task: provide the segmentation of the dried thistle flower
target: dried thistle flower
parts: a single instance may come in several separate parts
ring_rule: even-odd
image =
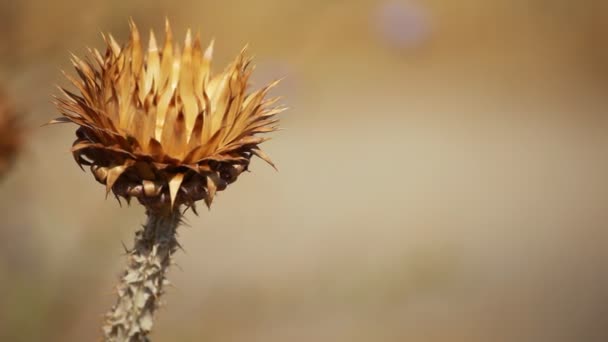
[[[18,121],[17,117],[11,104],[5,95],[0,90],[0,178],[8,171],[12,164],[21,144],[21,135],[22,131]]]
[[[275,106],[279,98],[267,99],[266,94],[277,82],[253,92],[248,93],[251,59],[245,56],[245,49],[223,72],[213,75],[211,69],[213,43],[203,52],[198,35],[194,40],[189,30],[182,50],[173,44],[173,34],[167,20],[165,45],[160,49],[151,31],[147,52],[142,48],[141,37],[136,25],[130,21],[131,35],[128,44],[121,47],[111,35],[104,36],[108,48],[103,56],[98,50],[90,50],[93,62],[73,56],[72,61],[80,78],[65,75],[78,90],[79,94],[61,88],[65,97],[56,99],[57,107],[63,116],[50,123],[72,122],[79,126],[72,149],[74,157],[79,166],[90,166],[96,180],[106,186],[106,191],[129,200],[135,196],[146,208],[148,219],[144,229],[136,233],[135,246],[129,253],[128,266],[118,287],[118,302],[106,316],[104,330],[106,341],[148,341],[153,315],[166,280],[165,275],[171,256],[178,246],[175,233],[182,216],[179,206],[194,207],[194,202],[203,199],[209,207],[216,192],[223,190],[248,168],[252,156],[257,156],[274,166],[258,145],[268,139],[256,135],[276,131],[278,120],[275,116],[286,108]]]
[[[105,56],[92,49],[91,54],[96,64],[73,57],[72,61],[80,78],[67,77],[79,91],[81,96],[62,89],[66,97],[57,99],[57,105],[63,116],[52,122],[73,122],[80,126],[72,151],[78,164],[90,166],[95,178],[110,191],[127,199],[134,197],[145,203],[170,201],[188,205],[203,198],[209,206],[216,191],[223,190],[247,169],[251,156],[256,155],[274,166],[258,145],[268,139],[255,134],[275,131],[278,120],[274,116],[285,109],[274,105],[278,99],[264,99],[268,92],[277,82],[252,93],[247,93],[251,59],[245,57],[245,50],[221,73],[212,76],[210,72],[213,43],[203,53],[199,38],[193,39],[189,30],[182,51],[174,45],[170,25],[166,23],[166,40],[161,51],[152,32],[147,52],[142,49],[140,34],[136,26],[131,22],[131,37],[128,44],[121,48],[110,34],[105,40],[108,46]]]

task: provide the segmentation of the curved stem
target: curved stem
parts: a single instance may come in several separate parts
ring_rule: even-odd
[[[150,341],[148,337],[153,325],[153,315],[159,304],[160,297],[163,293],[163,287],[166,282],[166,273],[171,263],[171,257],[178,247],[176,236],[176,230],[181,221],[181,211],[177,208],[172,209],[169,207],[156,208],[146,207],[147,221],[141,230],[137,231],[135,235],[135,243],[133,249],[128,252],[128,261],[126,270],[121,278],[117,288],[118,296],[117,302],[106,315],[103,330],[106,342],[137,342]]]

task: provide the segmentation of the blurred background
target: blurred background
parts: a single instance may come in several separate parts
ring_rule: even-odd
[[[11,173],[0,181],[0,341],[92,341],[98,338],[103,314],[114,303],[113,286],[125,262],[122,241],[130,247],[133,233],[145,219],[141,206],[120,209],[88,172],[79,171],[68,151],[74,138],[75,126],[38,127],[58,115],[50,101],[56,84],[67,85],[59,70],[70,70],[69,51],[83,56],[87,46],[103,48],[100,32],[111,32],[123,41],[128,35],[128,18],[132,15],[143,33],[153,28],[160,38],[165,16],[170,17],[177,37],[183,37],[188,26],[200,31],[204,41],[216,37],[215,69],[222,68],[247,42],[257,61],[256,85],[287,75],[277,92],[291,109],[282,118],[285,129],[264,147],[281,169],[278,174],[260,160],[230,190],[220,194],[211,210],[187,215],[189,226],[179,230],[184,252],[176,253],[178,266],[169,273],[172,283],[156,321],[153,341],[331,341],[519,341],[608,341],[608,2],[601,0],[459,0],[158,1],[1,0],[0,13],[0,82],[24,113],[28,130],[27,143]]]

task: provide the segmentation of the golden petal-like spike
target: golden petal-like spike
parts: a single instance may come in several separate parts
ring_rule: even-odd
[[[165,17],[165,31],[167,35],[171,34],[172,32],[170,24],[170,21],[168,17]]]
[[[269,84],[265,87],[264,86],[263,90],[265,96],[269,91],[277,86],[282,82],[284,81],[284,77],[280,77],[282,78],[277,79]]]
[[[128,126],[127,127],[127,132],[132,136],[138,141],[144,142],[144,132],[146,129],[148,112],[147,112],[141,108],[136,107],[138,106],[133,106],[132,113],[130,117]],[[134,97],[132,101],[135,101]]]
[[[187,31],[185,41],[185,48],[183,49],[187,50],[192,48],[192,33],[190,28],[188,28]]]
[[[131,35],[132,55],[131,57],[132,69],[135,77],[139,77],[143,63],[143,50],[141,42],[141,37],[138,29],[132,18],[129,20],[129,24],[131,31]]]
[[[100,52],[97,48],[94,48],[89,50],[90,54],[94,57],[95,61],[98,63],[98,67],[103,67],[104,65],[104,61],[103,57]]]
[[[170,39],[171,31],[170,27],[168,26],[167,40],[163,54],[161,65],[161,81],[164,85],[159,89],[162,89],[157,112],[157,138],[162,134],[166,118],[170,111],[169,104],[173,100],[179,80],[180,72],[180,63],[181,55],[179,48],[173,49],[168,47],[167,42],[173,41]],[[168,57],[164,55],[169,54]]]
[[[214,153],[227,153],[246,146],[256,146],[266,141],[271,140],[271,138],[267,137],[246,136],[240,139],[222,147],[218,148]]]
[[[241,74],[235,69],[228,82],[230,87],[231,97],[234,98],[234,102],[231,106],[230,110],[226,114],[226,123],[231,124],[235,121],[237,113],[241,110],[243,99],[243,92],[240,86],[241,80]]]
[[[165,26],[165,41],[163,49],[161,55],[161,66],[160,79],[158,85],[157,84],[158,89],[165,89],[166,86],[171,77],[171,73],[173,69],[173,36],[171,28],[169,23],[167,19]]]
[[[283,99],[283,97],[281,96],[277,96],[267,99],[263,100],[262,103],[266,108],[272,107],[273,106]]]
[[[73,122],[73,119],[64,116],[52,120],[42,126],[44,126],[57,124],[64,123],[68,123]]]
[[[150,33],[150,37],[149,42],[148,51],[158,51],[158,44],[153,30],[151,28]]]
[[[226,116],[224,121],[225,131],[222,137],[222,142],[225,143],[229,142],[233,132],[237,132],[242,129],[244,119],[239,119],[243,114],[242,110],[243,98],[244,89],[240,89],[240,77],[233,77],[231,80],[231,89],[237,89],[236,94],[231,100],[231,102],[227,110]],[[236,90],[232,90],[233,94]]]
[[[126,165],[118,165],[120,166],[116,166],[109,169],[108,172],[106,180],[106,198],[110,191],[112,190],[113,186],[122,174],[127,170],[128,166]]]
[[[154,103],[154,97],[151,92],[146,98],[141,119],[144,123],[141,141],[142,147],[146,153],[148,150],[148,144],[150,139],[155,137],[156,121],[156,113],[157,109]]]
[[[251,152],[258,157],[263,160],[271,166],[278,172],[279,171],[277,167],[272,161],[269,156],[260,149],[256,147],[251,149]]]
[[[108,37],[109,38],[108,42],[107,42],[114,56],[117,57],[120,55],[122,50],[121,49],[120,45],[119,45],[111,34],[109,34]]]
[[[266,109],[260,112],[256,117],[258,119],[265,119],[271,117],[272,117],[285,111],[289,109],[288,107],[283,106],[279,106],[274,108],[268,109]]]
[[[196,157],[195,158],[195,159],[199,159],[212,155],[213,153],[218,147],[220,143],[220,137],[221,133],[220,131],[216,131],[211,138],[202,145],[204,148],[200,151],[200,155]]]
[[[72,62],[81,80],[82,81],[77,82],[87,89],[83,95],[89,97],[96,95],[88,91],[88,87],[94,87],[95,85],[94,76],[95,78],[95,73],[90,63],[84,61],[80,59],[76,56],[72,54]]]
[[[279,119],[277,118],[272,117],[266,118],[259,118],[252,120],[249,121],[247,126],[242,130],[245,131],[252,131],[261,128],[272,127],[276,124],[278,123]]]
[[[178,45],[174,51],[174,57],[172,65],[171,75],[169,85],[170,85],[170,89],[174,90],[178,88],[177,87],[179,83],[180,72],[181,66],[181,54],[182,54],[180,49]]]
[[[153,90],[156,92],[158,91],[160,79],[161,69],[161,65],[159,51],[156,39],[153,31],[151,29],[148,50],[148,54],[146,64],[145,76],[144,81],[144,86],[140,90],[140,98],[143,98]],[[151,88],[154,86],[154,89]]]
[[[194,93],[198,102],[202,102],[200,96],[202,96],[202,91],[203,81],[201,73],[202,59],[202,47],[201,43],[200,32],[198,32],[194,40],[192,51],[192,66],[191,71],[193,75],[193,87]],[[199,111],[201,109],[199,106]]]
[[[155,138],[162,141],[162,136],[163,128],[165,124],[167,114],[169,109],[169,105],[171,101],[174,96],[174,90],[166,90],[161,93],[158,99],[157,110],[156,125],[155,134]]]
[[[249,48],[249,43],[246,43],[243,48],[242,48],[240,53],[239,56],[239,57],[243,58],[246,53]]]
[[[204,199],[206,204],[209,209],[215,196],[217,190],[217,186],[211,176],[207,176],[207,182],[206,186],[207,190],[207,195]]]
[[[67,78],[70,82],[78,90],[87,101],[88,103],[92,103],[94,102],[85,85],[83,82],[76,79],[69,74],[63,70],[61,70],[61,72],[65,78]]]
[[[180,159],[182,159],[186,152],[187,140],[188,136],[187,134],[185,116],[182,109],[180,110],[175,121],[173,125],[173,134],[172,141],[173,149],[170,153],[171,156]]]
[[[226,142],[230,142],[236,139],[243,134],[243,132],[248,121],[252,116],[254,116],[257,110],[261,109],[261,102],[264,97],[264,93],[263,89],[255,92],[247,96],[243,101],[240,107],[240,111],[233,123],[233,127],[230,132],[230,134],[223,140]]]
[[[210,77],[211,70],[211,66],[213,55],[215,41],[213,38],[205,51],[203,55],[200,70],[200,79],[201,85],[208,85]]]
[[[261,103],[264,97],[264,93],[263,89],[261,89],[249,94],[248,94],[243,103],[242,108],[242,114],[248,116],[253,114],[255,107],[259,106]]]
[[[185,44],[181,59],[179,83],[179,92],[180,98],[184,106],[184,110],[186,127],[187,132],[191,132],[197,115],[199,112],[197,101],[194,91],[194,76],[192,71],[193,57],[192,35],[189,29],[186,36]]]
[[[148,54],[146,64],[146,72],[144,82],[144,86],[141,90],[140,97],[141,98],[145,97],[151,91],[153,86],[155,86],[155,93],[158,89],[158,84],[160,81],[160,75],[161,71],[159,51],[155,36],[153,31],[151,29],[148,50]]]
[[[248,130],[248,133],[252,135],[256,134],[265,133],[269,133],[274,132],[278,130],[278,127],[276,126],[261,126],[263,127],[253,128],[255,129]]]
[[[213,114],[210,121],[211,133],[212,135],[221,129],[224,118],[231,94],[229,83],[229,74],[214,78],[211,82],[209,87],[211,91],[212,97],[211,110]]]
[[[175,203],[177,196],[178,193],[184,178],[184,173],[177,173],[168,182],[171,201],[171,207],[174,208]]]
[[[188,153],[184,158],[184,163],[189,164],[196,163],[203,159],[206,148],[204,145],[198,145],[189,151]]]
[[[176,97],[174,96],[169,105],[166,116],[164,124],[162,128],[162,134],[160,142],[167,153],[171,155],[174,150],[175,128],[174,128],[178,115],[178,110],[176,101]]]
[[[201,139],[204,122],[204,115],[201,111],[197,116],[191,133],[188,142],[188,150],[190,151],[197,146],[201,144]]]
[[[230,100],[226,110],[226,114],[223,121],[222,126],[222,132],[220,140],[220,144],[224,144],[230,141],[228,138],[230,134],[233,130],[239,130],[241,129],[240,125],[236,124],[234,120],[234,113],[239,110],[237,109],[240,103],[239,98]]]
[[[205,51],[203,58],[204,60],[210,63],[213,57],[214,46],[215,44],[215,39],[212,39],[209,45]]]
[[[211,101],[205,89],[207,87],[203,87],[203,97],[204,105],[203,109],[204,115],[204,122],[201,139],[201,144],[203,144],[211,138],[211,130],[212,128],[210,122],[211,122],[212,114]]]
[[[109,98],[105,101],[106,107],[106,113],[108,117],[109,121],[111,121],[114,125],[119,126],[120,124],[120,110],[118,97],[118,93],[112,82],[108,87]]]

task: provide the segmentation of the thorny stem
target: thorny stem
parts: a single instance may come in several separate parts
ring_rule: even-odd
[[[135,235],[135,243],[133,249],[128,252],[127,268],[123,275],[117,288],[118,298],[116,303],[106,315],[103,328],[105,342],[150,342],[148,335],[152,329],[154,312],[158,308],[160,298],[163,293],[163,287],[166,282],[166,273],[171,263],[171,257],[179,245],[176,238],[176,230],[181,221],[182,215],[178,207],[172,210],[169,206],[157,207],[146,206],[147,222]]]

